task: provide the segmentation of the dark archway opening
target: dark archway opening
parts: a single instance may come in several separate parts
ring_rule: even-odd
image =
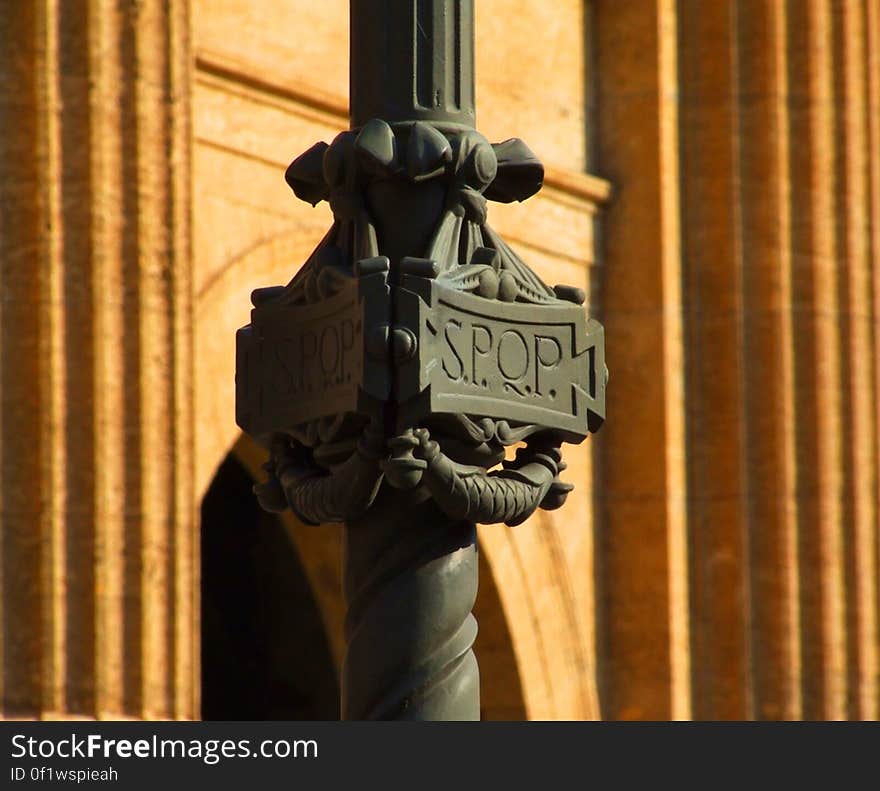
[[[231,454],[221,465],[203,501],[201,510],[202,614],[201,641],[202,677],[202,717],[206,720],[330,720],[339,718],[339,689],[325,628],[296,549],[278,518],[261,510],[252,493],[253,480],[243,465]]]
[[[337,542],[332,526],[308,529],[295,544],[280,519],[262,511],[252,493],[253,477],[265,459],[261,450],[244,437],[220,467],[202,502],[202,717],[208,720],[337,719],[339,710],[338,680],[327,630],[341,633],[344,615]],[[479,593],[474,610],[480,627],[475,649],[480,665],[482,718],[486,720],[522,720],[526,718],[523,692],[511,636],[492,569],[481,552]],[[308,578],[323,586],[317,602]]]

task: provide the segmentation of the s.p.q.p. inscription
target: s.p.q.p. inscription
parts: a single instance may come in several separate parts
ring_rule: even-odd
[[[239,426],[256,438],[266,438],[285,427],[289,430],[315,419],[346,413],[370,414],[388,399],[390,377],[385,353],[381,349],[377,359],[367,351],[369,333],[372,328],[388,325],[389,295],[384,272],[347,280],[334,295],[313,303],[299,304],[288,301],[282,294],[257,305],[252,312],[252,322],[237,333],[236,392],[236,419]]]
[[[432,413],[465,413],[547,426],[567,434],[576,441],[599,427],[604,417],[604,335],[600,324],[588,319],[582,307],[561,301],[545,304],[504,303],[449,288],[440,280],[406,277],[397,294],[397,322],[410,328],[418,339],[418,356],[400,367],[396,392],[401,422],[413,423]]]

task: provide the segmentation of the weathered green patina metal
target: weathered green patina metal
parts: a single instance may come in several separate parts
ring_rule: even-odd
[[[335,222],[289,285],[255,290],[251,324],[239,331],[237,342],[237,423],[271,451],[267,481],[255,487],[261,503],[272,511],[290,507],[306,523],[345,522],[346,658],[342,675],[344,719],[479,719],[479,681],[472,645],[478,628],[471,612],[477,591],[476,523],[520,523],[538,508],[559,508],[572,487],[560,480],[562,442],[580,442],[603,422],[606,378],[603,328],[584,314],[584,292],[572,286],[547,286],[487,224],[487,201],[525,200],[541,188],[544,167],[521,140],[491,144],[474,129],[473,0],[351,0],[351,128],[329,144],[317,144],[293,162],[285,175],[296,196],[313,204],[329,200]],[[514,461],[504,461],[506,448],[522,442]]]

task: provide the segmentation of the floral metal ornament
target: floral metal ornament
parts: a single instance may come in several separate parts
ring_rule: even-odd
[[[487,200],[525,200],[541,188],[544,167],[520,139],[492,145],[474,129],[446,134],[425,121],[396,127],[372,118],[357,132],[342,132],[329,146],[320,142],[290,164],[285,177],[297,196],[313,205],[328,199],[335,224],[287,287],[256,291],[253,323],[240,334],[239,423],[257,436],[263,424],[271,435],[270,479],[258,489],[262,505],[275,511],[289,506],[307,523],[346,521],[369,508],[383,477],[394,487],[420,489],[451,516],[479,522],[521,523],[538,507],[559,508],[572,487],[557,478],[564,468],[559,447],[563,441],[579,442],[603,422],[606,378],[602,327],[582,314],[583,290],[567,286],[548,287],[487,224]],[[420,209],[397,253],[399,264],[393,268],[379,241],[412,202]],[[279,352],[278,333],[253,330],[280,326],[287,329],[288,358]],[[512,462],[504,462],[505,448],[525,441]],[[335,396],[344,390],[351,396],[341,410]],[[422,257],[399,256],[416,248]]]

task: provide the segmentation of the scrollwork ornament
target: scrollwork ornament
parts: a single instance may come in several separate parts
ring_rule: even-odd
[[[329,145],[321,142],[292,162],[285,178],[297,196],[313,205],[327,199],[333,212],[333,226],[288,287],[272,290],[271,298],[293,305],[317,304],[337,293],[362,273],[363,264],[380,258],[383,218],[398,211],[399,198],[387,185],[438,185],[442,199],[420,208],[415,237],[421,236],[421,258],[405,257],[390,265],[392,282],[399,286],[405,276],[435,282],[444,288],[494,303],[545,306],[583,303],[583,290],[568,286],[548,287],[487,224],[486,198],[505,202],[525,200],[541,188],[544,169],[525,143],[515,138],[493,146],[475,130],[443,131],[424,121],[391,125],[374,118],[357,131],[343,132]],[[273,439],[268,481],[256,488],[262,504],[273,511],[287,505],[307,523],[345,521],[367,511],[383,481],[399,489],[417,489],[422,497],[431,497],[452,517],[475,521],[519,524],[537,508],[559,508],[572,486],[560,482],[562,441],[572,434],[554,434],[554,427],[482,416],[440,414],[396,432],[374,414],[365,422],[348,420],[349,436],[335,437],[333,443],[348,442],[349,455],[330,463],[317,421],[297,426]],[[373,356],[387,355],[394,366],[418,354],[418,341],[411,327],[379,325],[368,328],[368,344]],[[515,459],[492,471],[502,460],[506,446],[527,440]],[[606,379],[603,363],[601,387]]]

